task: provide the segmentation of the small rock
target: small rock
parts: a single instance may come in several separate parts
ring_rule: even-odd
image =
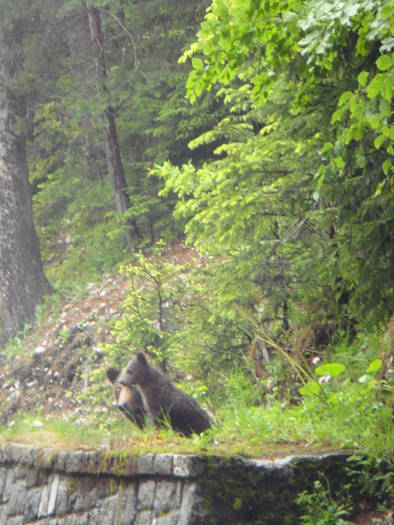
[[[39,345],[34,349],[33,354],[35,355],[39,355],[43,354],[46,350],[47,349],[43,346]]]

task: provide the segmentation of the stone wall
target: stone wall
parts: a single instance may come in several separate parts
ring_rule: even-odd
[[[40,524],[51,525],[226,525],[234,524],[289,525],[298,523],[295,499],[300,491],[311,485],[319,472],[329,480],[334,494],[336,487],[346,482],[346,455],[291,457],[274,460],[248,460],[237,458],[202,457],[171,454],[159,454],[135,455],[125,452],[88,451],[68,452],[55,452],[19,445],[5,445],[0,448],[0,525]]]

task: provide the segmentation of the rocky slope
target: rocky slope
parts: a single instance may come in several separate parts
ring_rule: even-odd
[[[9,424],[18,412],[64,415],[75,414],[84,415],[84,405],[78,401],[76,394],[87,387],[89,369],[104,366],[101,344],[112,342],[111,331],[112,322],[120,317],[120,307],[128,286],[126,278],[118,273],[104,278],[97,284],[88,284],[86,294],[80,299],[62,299],[59,304],[52,304],[48,317],[23,340],[16,339],[3,349],[0,355],[0,388],[1,424]]]
[[[89,371],[107,366],[103,352],[103,345],[113,342],[112,330],[113,324],[121,315],[121,306],[129,287],[129,281],[125,275],[116,272],[110,275],[104,275],[99,282],[87,284],[85,293],[73,298],[55,296],[50,302],[46,313],[41,315],[41,319],[25,338],[21,339],[16,338],[5,347],[0,349],[0,424],[10,424],[18,412],[46,415],[79,415],[82,419],[86,411],[86,404],[78,399],[79,395],[88,385]],[[195,251],[178,243],[166,246],[161,256],[175,265],[202,259]],[[108,404],[112,399],[112,391],[108,384]],[[98,406],[97,411],[107,408]]]

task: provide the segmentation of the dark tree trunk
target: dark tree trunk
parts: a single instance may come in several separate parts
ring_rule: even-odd
[[[123,167],[121,159],[117,135],[114,113],[109,103],[106,103],[103,113],[103,128],[108,171],[114,190],[116,208],[120,214],[124,214],[131,206]],[[95,7],[89,5],[88,12],[91,40],[93,48],[93,52],[96,59],[96,71],[97,87],[100,94],[106,98],[108,94],[105,82],[106,74],[102,33],[99,12]],[[141,237],[139,229],[135,219],[127,220],[126,239],[129,247],[133,246]]]
[[[0,20],[0,341],[2,342],[17,334],[24,324],[33,321],[36,307],[50,288],[42,267],[39,243],[33,222],[31,191],[28,179],[28,171],[26,157],[26,142],[24,134],[17,130],[17,121],[25,116],[25,105],[22,97],[11,91],[10,87],[15,80],[17,73],[16,51],[18,46],[15,29],[12,34],[3,27],[4,20]]]

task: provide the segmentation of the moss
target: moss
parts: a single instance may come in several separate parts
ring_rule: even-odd
[[[113,495],[117,493],[119,488],[119,484],[115,479],[111,477],[109,481],[109,495]]]
[[[101,472],[110,472],[116,475],[121,476],[125,476],[131,473],[136,472],[137,461],[137,457],[135,453],[125,450],[121,450],[117,451],[103,451],[101,454],[101,458],[98,470]]]
[[[67,475],[67,483],[66,488],[67,496],[68,496],[79,489],[79,485],[78,480],[77,480],[73,477],[69,475],[68,477]]]
[[[346,453],[323,457],[301,457],[289,463],[272,465],[267,468],[263,468],[257,464],[246,462],[237,458],[222,458],[215,456],[206,456],[206,470],[199,480],[200,487],[209,518],[213,524],[227,523],[231,524],[276,525],[280,522],[284,525],[292,525],[299,522],[301,510],[296,500],[303,491],[312,489],[314,480],[322,476],[329,481],[332,494],[336,495],[346,488],[346,493],[350,495],[348,487],[357,485],[353,471],[349,471]],[[351,497],[354,504],[361,492],[359,487]]]
[[[37,454],[35,458],[35,464],[39,469],[44,467],[45,463],[45,459],[46,451],[40,449],[40,450],[37,451]]]
[[[47,459],[48,461],[48,463],[52,468],[55,464],[57,459],[57,455],[56,451],[55,451],[48,453]]]
[[[240,510],[242,508],[243,504],[242,498],[236,497],[233,504],[233,509],[236,510]]]

